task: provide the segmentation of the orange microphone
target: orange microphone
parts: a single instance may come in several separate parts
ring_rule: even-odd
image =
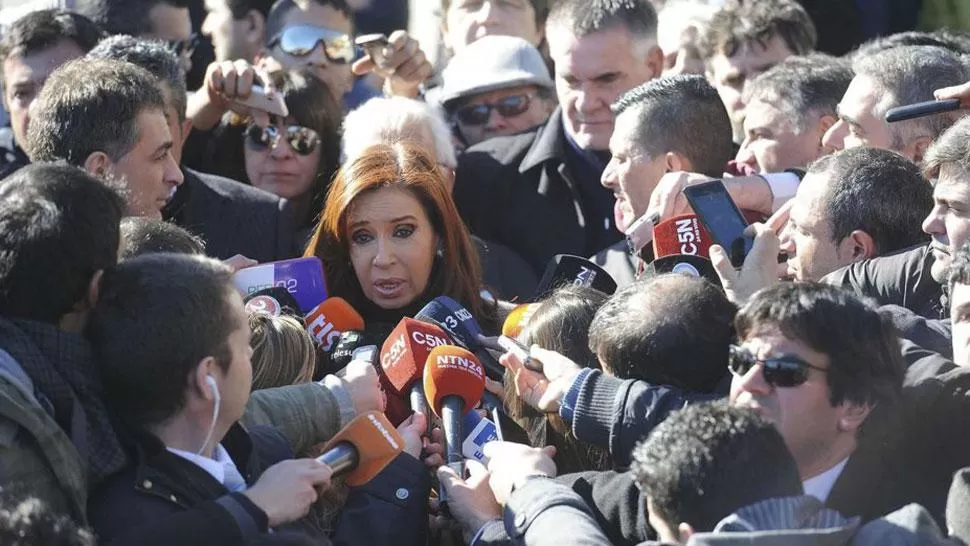
[[[332,297],[325,300],[306,314],[305,319],[308,331],[319,346],[328,353],[344,331],[364,330],[364,319],[345,300],[339,297]]]
[[[461,428],[462,416],[476,406],[485,391],[485,370],[472,352],[453,345],[434,348],[428,356],[428,361],[424,367],[424,394],[428,399],[428,403],[437,416],[441,417],[441,423],[445,430],[445,442],[447,449],[447,464],[460,476],[464,476],[465,468],[465,459],[460,451],[463,436]]]
[[[428,404],[424,396],[421,381],[429,354],[437,347],[452,344],[444,330],[432,324],[405,317],[397,325],[382,346],[380,358],[382,368],[390,386],[397,395],[410,397],[410,406],[413,411],[422,413],[429,418]]]
[[[517,305],[509,314],[504,321],[502,328],[502,335],[512,338],[517,338],[522,331],[527,326],[530,319],[538,308],[540,304],[536,303]]]
[[[358,416],[332,438],[324,447],[325,452],[316,459],[330,466],[335,476],[346,473],[346,484],[353,486],[359,486],[367,483],[383,470],[404,448],[405,442],[383,414],[377,411],[371,411]]]

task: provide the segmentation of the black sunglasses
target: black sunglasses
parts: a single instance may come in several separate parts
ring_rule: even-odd
[[[802,385],[807,381],[810,369],[827,372],[827,369],[812,365],[796,357],[788,355],[763,359],[759,359],[748,349],[735,345],[731,345],[729,355],[729,370],[738,377],[743,377],[757,364],[762,364],[762,372],[764,380],[769,384],[776,387],[791,388]]]
[[[349,63],[354,61],[357,51],[350,36],[341,32],[325,28],[309,25],[294,25],[285,29],[269,41],[269,47],[278,45],[283,52],[296,57],[304,57],[310,55],[319,43],[323,43],[324,52],[329,60],[336,63]]]
[[[319,144],[319,135],[312,129],[297,125],[290,125],[284,128],[286,141],[295,153],[304,156],[312,154]],[[279,129],[274,124],[264,128],[252,123],[246,130],[245,137],[249,146],[256,150],[264,150],[276,147],[281,137]]]
[[[199,37],[197,33],[192,33],[188,39],[182,40],[170,40],[166,42],[169,49],[178,57],[185,56],[192,56],[199,43]]]
[[[504,97],[494,102],[462,106],[457,109],[455,114],[459,122],[465,125],[482,125],[487,122],[493,109],[497,111],[502,117],[509,118],[517,116],[529,109],[534,94],[520,94]]]

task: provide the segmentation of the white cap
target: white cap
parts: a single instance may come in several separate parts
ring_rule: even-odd
[[[443,83],[440,100],[447,107],[450,101],[496,90],[527,85],[534,85],[553,90],[554,84],[544,60],[538,50],[526,40],[517,37],[490,35],[475,41],[458,52],[451,60],[442,73]]]

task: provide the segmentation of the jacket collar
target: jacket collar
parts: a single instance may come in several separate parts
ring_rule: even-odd
[[[564,132],[561,107],[557,107],[545,125],[541,127],[529,150],[521,162],[519,168],[519,173],[524,173],[550,160],[565,161],[566,148],[567,144]]]

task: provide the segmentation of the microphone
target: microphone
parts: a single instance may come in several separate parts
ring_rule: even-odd
[[[470,352],[459,347],[446,345],[437,347],[431,351],[426,362],[423,379],[424,391],[430,406],[434,413],[441,418],[445,434],[446,448],[446,463],[460,476],[464,476],[464,461],[461,449],[463,436],[462,431],[462,415],[469,411],[477,405],[484,391],[485,377],[484,370],[476,357]]]
[[[501,412],[504,406],[501,400],[496,395],[491,392],[486,390],[482,396],[482,407],[491,413],[492,420],[491,422],[494,429],[496,439],[500,441],[504,441],[504,434],[501,425]],[[470,430],[466,424],[465,430]]]
[[[486,466],[489,460],[484,454],[483,449],[485,444],[492,441],[502,441],[497,424],[489,420],[484,418],[475,411],[470,411],[464,415],[462,422],[462,427],[465,432],[462,447],[462,454],[467,459],[472,459],[476,460]]]
[[[325,300],[310,311],[305,318],[308,332],[315,341],[325,352],[329,352],[342,333],[349,330],[364,330],[364,320],[344,299],[337,297],[332,297]]]
[[[502,328],[502,335],[513,338],[517,338],[528,324],[529,321],[538,308],[540,304],[535,303],[523,304],[516,307],[509,313],[504,322]]]
[[[713,244],[713,240],[695,214],[684,214],[658,223],[654,228],[653,250],[655,258],[652,265],[657,273],[681,273],[708,279],[719,286],[720,281],[709,258],[709,248]]]
[[[556,289],[564,285],[583,286],[595,289],[608,295],[612,295],[617,290],[617,285],[614,279],[603,269],[587,259],[575,255],[558,254],[551,259],[535,291],[532,301],[539,301]]]
[[[450,344],[447,334],[437,326],[406,317],[398,323],[381,348],[380,363],[389,384],[395,393],[402,396],[409,395],[411,409],[428,417],[429,413],[421,382],[428,357],[434,348]]]
[[[354,352],[358,349],[364,347],[377,345],[379,340],[368,332],[364,332],[359,330],[348,330],[340,333],[329,354],[331,366],[331,370],[326,373],[333,373],[346,367],[353,358]]]
[[[264,312],[275,316],[279,316],[285,314],[296,316],[302,316],[299,304],[295,298],[283,287],[274,286],[257,291],[245,297],[244,302],[247,313],[260,312]]]
[[[303,257],[261,264],[238,270],[233,277],[234,284],[243,296],[247,296],[269,287],[280,287],[287,291],[297,301],[300,313],[308,313],[316,304],[327,299],[328,293],[321,261],[315,257]]]
[[[436,325],[449,334],[454,344],[473,352],[491,379],[502,381],[504,374],[504,369],[495,358],[485,350],[491,339],[485,336],[480,326],[469,311],[456,301],[447,296],[439,296],[430,302],[415,315],[416,319]]]
[[[358,416],[332,438],[324,447],[325,452],[316,459],[331,467],[335,476],[346,473],[346,484],[353,486],[358,486],[366,484],[384,469],[404,449],[405,443],[397,431],[388,421],[383,414],[377,411],[371,411]]]

